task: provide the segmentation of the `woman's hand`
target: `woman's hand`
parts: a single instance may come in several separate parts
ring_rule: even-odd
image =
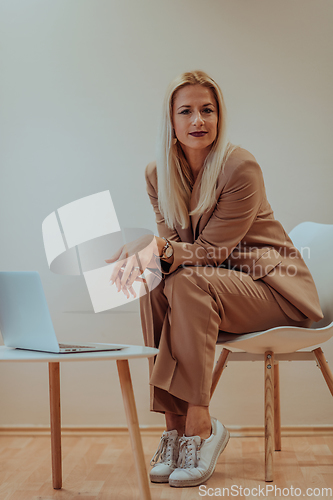
[[[140,276],[148,266],[155,266],[155,255],[160,255],[159,246],[160,248],[162,243],[164,246],[164,239],[150,235],[146,235],[124,245],[109,259],[104,262],[110,263],[116,262],[110,280],[110,285],[115,284],[119,293],[121,289],[127,298],[129,298],[131,293],[135,299],[136,293],[132,285],[136,281],[146,282]]]

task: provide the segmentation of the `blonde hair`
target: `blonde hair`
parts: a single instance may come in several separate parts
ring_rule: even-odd
[[[165,96],[157,150],[158,201],[160,210],[169,228],[174,228],[177,222],[183,229],[189,226],[190,221],[189,216],[196,214],[200,215],[211,208],[215,202],[215,193],[217,179],[229,156],[237,147],[226,140],[226,122],[227,114],[222,92],[216,82],[203,71],[193,71],[181,74],[170,83]],[[190,168],[179,142],[175,141],[172,120],[172,110],[176,92],[187,85],[201,85],[211,89],[217,104],[218,111],[217,134],[203,165],[204,170],[201,179],[200,194],[197,206],[189,213],[189,205],[194,179]]]

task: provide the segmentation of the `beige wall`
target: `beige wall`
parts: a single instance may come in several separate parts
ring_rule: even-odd
[[[145,191],[144,166],[153,159],[157,123],[166,84],[181,71],[199,68],[209,72],[220,84],[224,92],[230,119],[230,139],[248,149],[255,155],[263,170],[269,199],[277,217],[288,231],[299,222],[306,220],[333,223],[332,214],[332,87],[333,3],[329,0],[279,0],[223,0],[113,1],[71,0],[43,1],[7,0],[0,3],[1,61],[1,181],[0,190],[2,242],[0,252],[2,270],[38,270],[41,275],[58,338],[64,341],[100,341],[142,344],[138,304],[134,303],[102,314],[94,315],[83,279],[54,275],[48,270],[41,235],[41,221],[59,206],[93,193],[109,188],[122,226],[155,228],[154,217]],[[115,366],[110,363],[67,363],[62,368],[62,408],[64,425],[121,425],[125,423]],[[46,425],[48,421],[47,365],[0,365],[1,425]],[[282,423],[310,425],[332,424],[332,401],[315,363],[283,363],[281,370]],[[229,425],[261,425],[263,421],[263,366],[259,363],[230,363],[212,403],[212,413]],[[159,425],[163,417],[148,412],[147,362],[136,359],[131,365],[141,425]],[[326,356],[333,368],[333,340],[324,345]]]

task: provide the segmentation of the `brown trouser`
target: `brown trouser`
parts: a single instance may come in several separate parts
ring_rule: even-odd
[[[293,311],[299,321],[290,318],[280,307],[267,284],[260,280],[253,280],[249,274],[223,268],[203,267],[179,268],[154,287],[159,280],[154,274],[148,277],[150,292],[140,298],[141,320],[145,345],[159,348],[159,352],[155,359],[150,358],[151,410],[164,413],[166,411],[186,416],[188,403],[204,406],[209,406],[216,342],[219,330],[237,334],[264,330],[279,326],[297,326],[308,327],[313,322],[292,305]]]

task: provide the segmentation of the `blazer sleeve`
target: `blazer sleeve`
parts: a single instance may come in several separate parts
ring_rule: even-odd
[[[182,242],[177,239],[174,240],[174,260],[167,273],[171,273],[181,266],[210,266],[217,267],[222,264],[247,233],[256,218],[259,208],[265,196],[265,187],[261,168],[255,161],[246,160],[233,169],[220,194],[215,207],[206,225],[193,244]]]

